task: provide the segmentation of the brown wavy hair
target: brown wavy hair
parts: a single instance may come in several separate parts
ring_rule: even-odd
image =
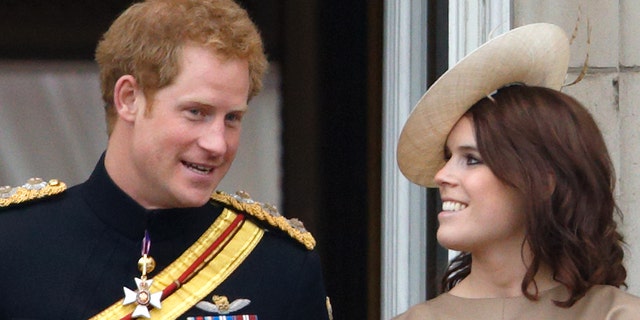
[[[149,0],[132,5],[117,18],[102,38],[97,47],[95,56],[100,68],[100,74],[102,97],[106,104],[107,133],[111,133],[116,116],[113,106],[114,85],[122,75],[133,75],[150,101],[156,91],[172,83],[180,70],[181,49],[185,44],[192,43],[211,48],[221,57],[226,58],[246,59],[249,64],[250,88],[248,99],[256,95],[262,88],[262,78],[268,65],[259,31],[245,10],[232,0]],[[152,103],[148,103],[147,109],[151,107]]]
[[[522,292],[528,299],[537,300],[538,293],[534,277],[543,263],[552,269],[554,278],[569,290],[571,296],[565,301],[554,301],[559,307],[569,307],[585,295],[592,286],[601,284],[619,287],[625,285],[626,271],[623,265],[623,237],[617,230],[616,215],[623,219],[614,199],[615,173],[602,134],[589,112],[575,99],[561,92],[547,88],[513,85],[498,90],[495,94],[476,103],[466,114],[473,120],[478,148],[482,158],[499,180],[519,191],[526,203],[526,228],[525,243],[530,247],[533,257],[521,285]],[[462,252],[449,266],[442,283],[442,290],[447,292],[470,273],[472,258],[470,253]]]

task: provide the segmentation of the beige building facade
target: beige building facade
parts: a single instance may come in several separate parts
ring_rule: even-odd
[[[560,25],[571,35],[576,34],[570,49],[572,49],[568,82],[578,77],[588,54],[587,73],[583,80],[575,85],[564,88],[564,92],[571,94],[588,107],[594,116],[604,135],[615,166],[617,177],[617,202],[625,218],[620,223],[627,243],[626,260],[629,291],[640,296],[640,213],[638,209],[640,202],[640,152],[640,44],[640,2],[636,0],[573,0],[556,1],[548,0],[514,0],[512,4],[513,24],[515,26],[536,22],[548,22]]]

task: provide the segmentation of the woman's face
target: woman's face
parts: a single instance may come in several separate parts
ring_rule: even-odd
[[[487,250],[503,248],[507,246],[514,246],[519,249],[522,244],[525,232],[523,204],[523,198],[515,189],[502,183],[483,161],[477,147],[472,119],[468,116],[463,116],[451,131],[447,140],[445,149],[446,165],[435,175],[435,181],[439,188],[443,204],[443,210],[438,214],[439,226],[436,239],[445,247],[454,250],[476,253]]]

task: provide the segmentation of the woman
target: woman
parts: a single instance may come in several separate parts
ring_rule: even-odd
[[[398,159],[401,170],[412,181],[425,186],[438,186],[444,207],[439,214],[438,240],[444,247],[461,252],[451,263],[442,282],[443,294],[430,301],[414,306],[396,319],[640,319],[640,299],[621,290],[626,278],[622,237],[618,231],[614,217],[618,213],[613,194],[615,177],[604,139],[589,112],[576,100],[559,91],[568,62],[568,41],[560,29],[549,24],[536,24],[515,29],[487,43],[442,76],[421,99],[404,128],[398,146]]]

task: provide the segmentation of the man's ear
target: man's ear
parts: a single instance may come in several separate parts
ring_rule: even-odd
[[[132,123],[135,120],[136,114],[140,111],[137,109],[145,106],[145,105],[144,96],[141,89],[132,75],[122,75],[117,81],[114,87],[114,106],[119,118]]]

